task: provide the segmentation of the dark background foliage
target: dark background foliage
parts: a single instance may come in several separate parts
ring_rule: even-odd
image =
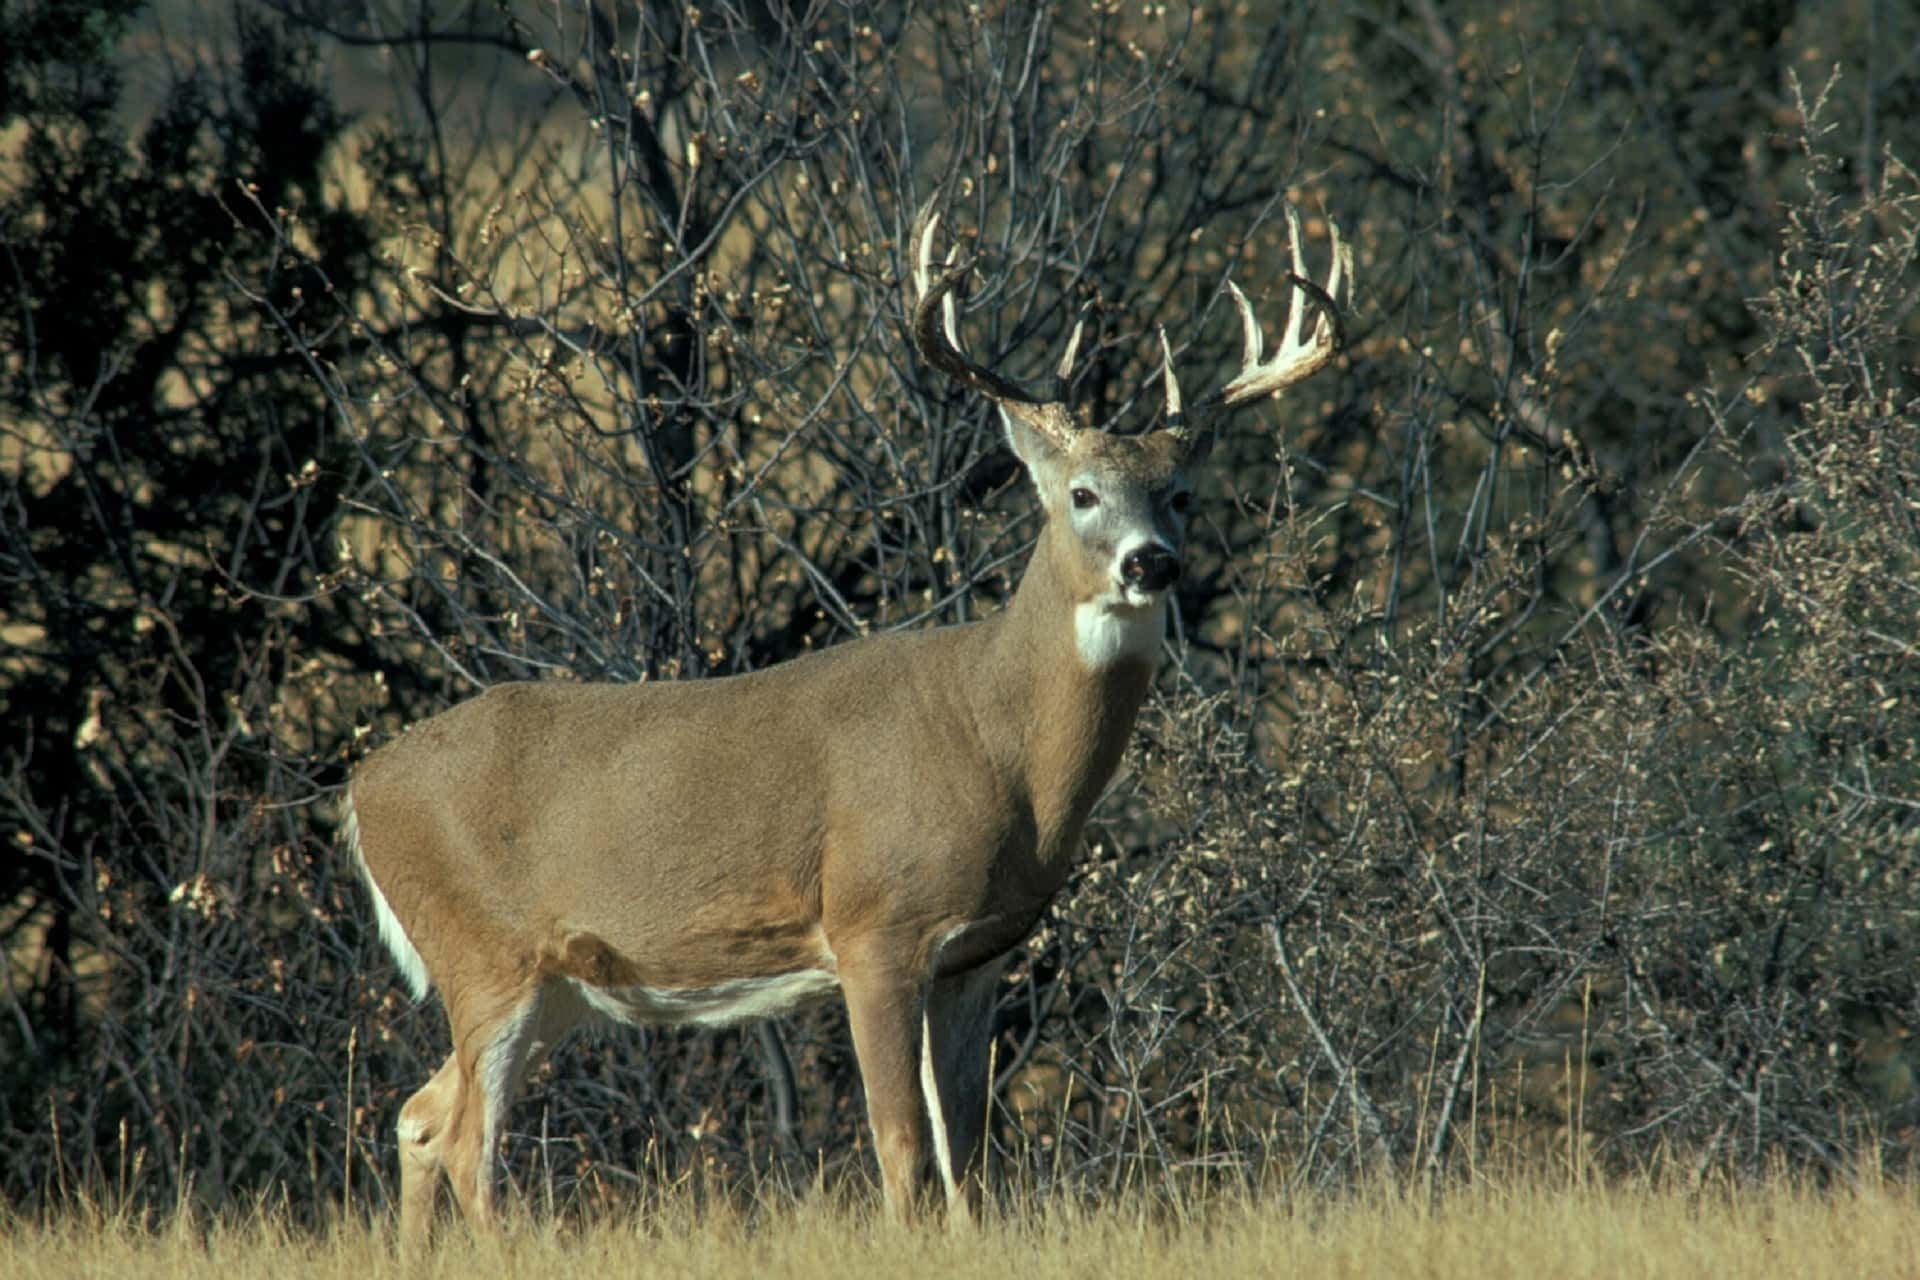
[[[997,1144],[1023,1185],[1097,1192],[1193,1169],[1321,1182],[1379,1169],[1438,1179],[1506,1153],[1587,1169],[1678,1156],[1700,1170],[1912,1159],[1920,1059],[1920,760],[1916,759],[1920,477],[1913,380],[1920,21],[1900,5],[1562,6],[1540,19],[1496,5],[515,5],[77,5],[33,0],[0,8],[0,932],[0,1188],[21,1206],[81,1185],[145,1204],[281,1193],[309,1208],[388,1195],[396,1108],[443,1052],[438,1009],[406,1004],[332,834],[350,761],[401,725],[500,679],[690,679],[758,667],[875,629],[957,622],[999,607],[1036,522],[986,409],[911,357],[901,312],[904,229],[936,190],[973,269],[961,322],[974,357],[1038,378],[1084,310],[1090,329],[1069,393],[1094,424],[1141,427],[1158,408],[1156,325],[1197,392],[1238,359],[1228,273],[1281,324],[1286,203],[1303,208],[1317,271],[1334,221],[1356,245],[1361,287],[1338,367],[1235,424],[1208,473],[1164,674],[1070,892],[1009,974],[999,1015]],[[862,1167],[858,1075],[833,1008],[764,1029],[583,1038],[536,1079],[504,1145],[516,1181],[561,1197]]]

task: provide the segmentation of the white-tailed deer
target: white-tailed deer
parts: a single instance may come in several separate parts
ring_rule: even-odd
[[[402,1239],[426,1238],[443,1172],[470,1223],[490,1222],[498,1131],[525,1072],[572,1025],[593,1014],[624,1021],[715,1024],[765,1016],[838,992],[846,1002],[886,1198],[897,1213],[916,1201],[929,1148],[951,1212],[970,1216],[979,1194],[990,1022],[1003,956],[1030,932],[1069,872],[1087,815],[1120,761],[1161,645],[1190,494],[1185,469],[1206,456],[1216,419],[1319,370],[1335,351],[1335,316],[1307,317],[1309,306],[1342,306],[1352,262],[1336,231],[1324,290],[1297,276],[1280,347],[1264,362],[1259,322],[1236,287],[1246,352],[1240,373],[1215,395],[1184,409],[1162,332],[1166,425],[1136,436],[1080,427],[1068,412],[961,354],[951,294],[965,269],[934,263],[931,203],[913,229],[912,339],[923,360],[994,402],[1047,516],[1019,588],[1002,613],[971,624],[860,639],[752,674],[674,684],[502,684],[414,727],[358,766],[349,787],[345,828],[371,893],[381,934],[416,996],[438,987],[451,1025],[453,1052],[399,1115]],[[1289,213],[1295,267],[1300,267],[1300,226]],[[1070,369],[1078,328],[1059,369]]]

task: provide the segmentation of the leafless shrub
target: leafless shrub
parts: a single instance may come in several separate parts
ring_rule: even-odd
[[[1281,201],[1338,216],[1368,280],[1339,374],[1224,441],[1181,594],[1175,650],[1072,892],[1017,962],[1000,1004],[998,1145],[1015,1183],[1093,1194],[1182,1171],[1331,1183],[1368,1168],[1437,1180],[1510,1152],[1585,1169],[1671,1151],[1745,1170],[1782,1156],[1836,1169],[1864,1143],[1909,1160],[1916,1113],[1915,530],[1913,176],[1824,124],[1853,105],[1781,92],[1791,32],[1668,32],[1660,16],[1568,37],[1502,10],[1477,27],[1423,3],[1396,19],[1275,14],[1256,34],[1207,14],[989,5],[913,12],[640,4],[487,15],[461,31],[313,8],[310,30],[380,47],[405,76],[339,198],[223,186],[220,203],[252,239],[220,261],[221,289],[275,337],[205,367],[272,372],[265,462],[200,508],[207,557],[140,595],[103,559],[96,599],[145,619],[141,652],[52,687],[0,769],[7,838],[35,874],[8,881],[3,1186],[22,1203],[88,1180],[143,1204],[279,1190],[301,1206],[385,1199],[394,1113],[441,1048],[438,1010],[404,1004],[331,838],[329,794],[361,742],[497,679],[687,679],[758,667],[869,629],[967,620],[1004,599],[1034,520],[983,407],[913,362],[901,323],[901,244],[914,208],[941,185],[974,268],[963,320],[973,349],[1026,377],[1048,364],[1084,308],[1090,336],[1072,392],[1095,422],[1138,425],[1155,404],[1153,327],[1165,323],[1196,374],[1231,357],[1224,279],[1275,295]],[[575,1043],[536,1084],[505,1146],[515,1182],[552,1202],[691,1185],[719,1190],[859,1168],[859,1091],[837,1011],[756,1033],[640,1033]],[[88,476],[124,366],[53,395],[8,363],[6,581],[33,584],[40,457]],[[1738,110],[1676,50],[1708,41],[1759,110]],[[1914,118],[1879,81],[1864,92],[1884,133]],[[54,667],[41,653],[0,670],[13,700]],[[348,213],[368,220],[368,252],[332,251]],[[253,382],[196,405],[268,402]]]
[[[1913,1082],[1915,872],[1920,869],[1913,699],[1915,406],[1895,354],[1914,317],[1915,182],[1894,159],[1865,196],[1839,188],[1821,99],[1803,102],[1804,188],[1784,219],[1764,349],[1733,395],[1699,397],[1703,444],[1664,486],[1629,567],[1550,647],[1502,669],[1476,663],[1512,638],[1553,548],[1575,538],[1601,473],[1578,466],[1486,556],[1449,622],[1428,614],[1393,627],[1364,605],[1287,606],[1272,651],[1296,658],[1256,698],[1174,693],[1143,731],[1136,798],[1161,826],[1130,810],[1064,914],[1098,942],[1054,978],[1055,1037],[1103,1107],[1071,1114],[1077,1151],[1096,1167],[1122,1154],[1216,1163],[1237,1139],[1308,1180],[1379,1166],[1429,1176],[1503,1152],[1582,1169],[1642,1162],[1677,1148],[1702,1165],[1757,1170],[1779,1156],[1837,1170],[1865,1144],[1889,1161],[1910,1160],[1920,1097]],[[1683,555],[1715,566],[1712,605],[1663,613],[1655,626],[1618,631],[1603,614]],[[1300,571],[1314,562],[1315,517],[1294,509],[1273,532]],[[1724,467],[1765,469],[1726,506],[1716,500]]]

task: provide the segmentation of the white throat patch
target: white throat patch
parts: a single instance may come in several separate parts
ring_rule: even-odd
[[[1102,671],[1125,657],[1143,657],[1150,665],[1157,655],[1165,630],[1168,596],[1164,593],[1152,604],[1140,605],[1127,603],[1120,589],[1115,589],[1094,600],[1078,604],[1074,614],[1076,647],[1081,660],[1090,671]]]

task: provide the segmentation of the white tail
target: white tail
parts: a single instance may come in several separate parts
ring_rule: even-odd
[[[1307,377],[1334,352],[1334,317],[1321,315],[1304,337],[1308,306],[1341,303],[1353,272],[1338,235],[1328,286],[1297,288],[1279,351],[1262,363],[1260,329],[1240,294],[1247,352],[1241,374],[1217,394],[1186,409],[1166,355],[1167,426],[1127,437],[1078,426],[1063,403],[1039,397],[961,354],[951,295],[964,269],[934,265],[931,205],[914,225],[911,332],[925,361],[994,401],[1048,517],[1019,588],[1003,613],[973,624],[862,639],[746,676],[685,683],[501,685],[418,725],[365,760],[349,784],[347,831],[374,900],[381,933],[416,994],[437,985],[451,1024],[454,1052],[401,1111],[402,1237],[424,1239],[443,1174],[472,1223],[489,1222],[497,1132],[525,1070],[582,1017],[711,1024],[769,1015],[836,992],[846,1000],[887,1201],[902,1212],[915,1201],[929,1151],[952,1211],[970,1214],[979,1196],[988,1042],[1002,957],[1026,937],[1067,875],[1089,810],[1114,772],[1153,674],[1190,498],[1186,469],[1204,458],[1219,414]]]
[[[426,967],[367,866],[360,844],[358,819],[349,791],[341,829],[341,838],[354,857],[359,872],[372,900],[379,936],[393,958],[398,969],[416,1001],[424,999],[431,987]]]

